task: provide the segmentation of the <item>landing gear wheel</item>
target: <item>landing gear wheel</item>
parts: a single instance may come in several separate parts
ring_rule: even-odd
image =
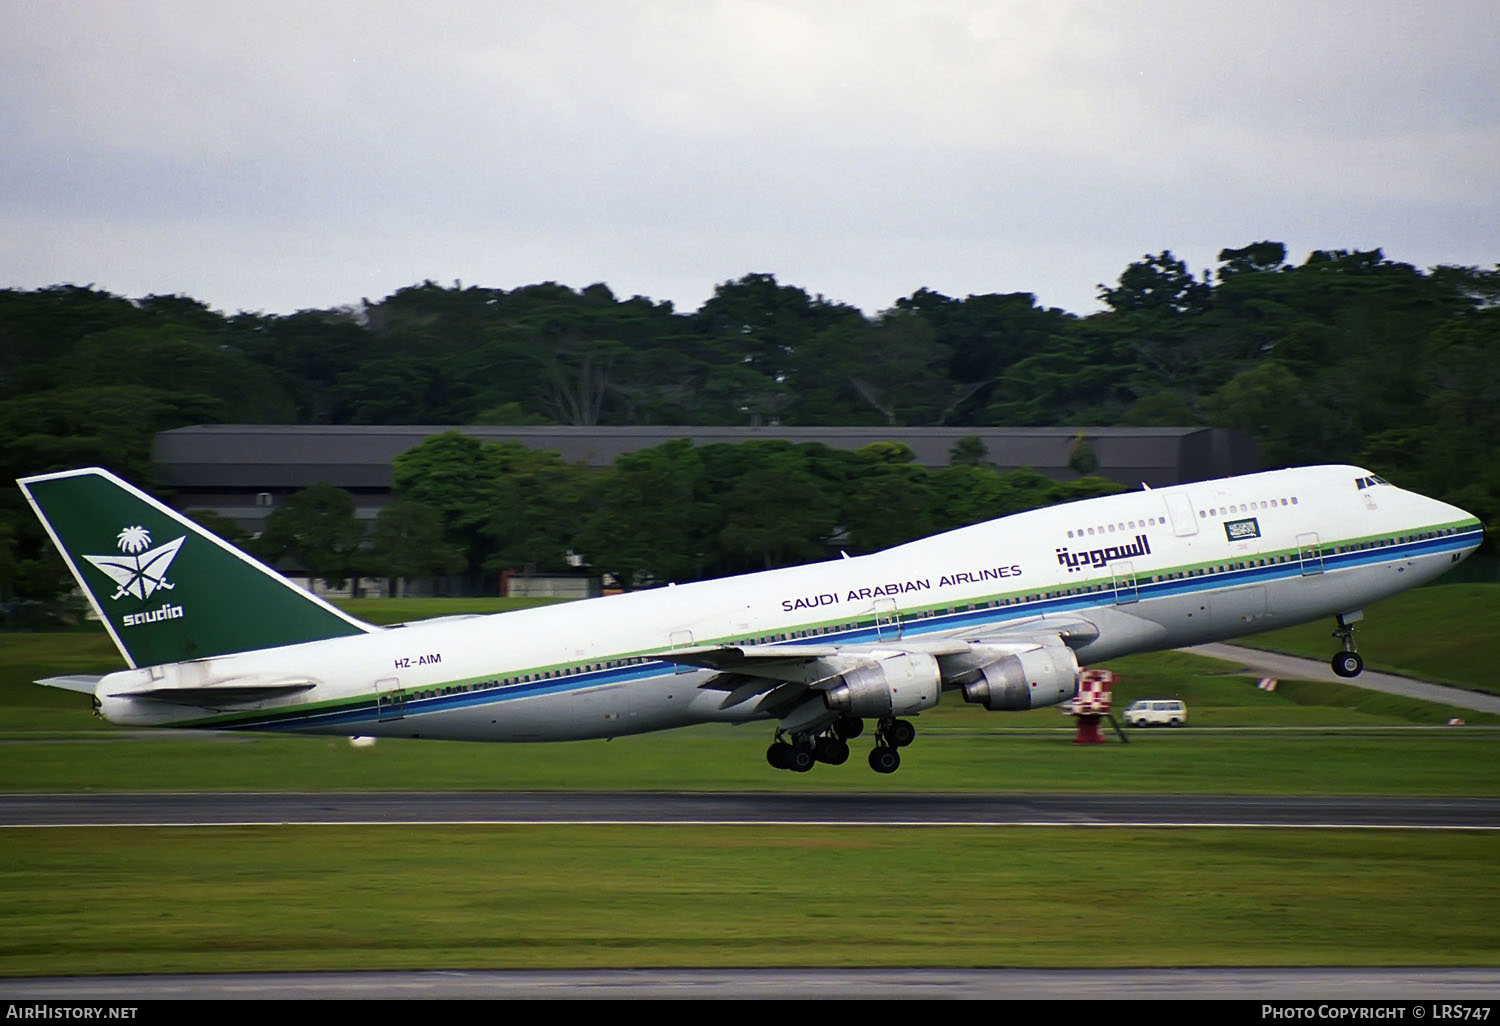
[[[877,746],[871,750],[869,757],[869,766],[878,773],[887,774],[895,772],[899,768],[901,760],[899,753],[893,748],[882,746]]]
[[[841,765],[846,762],[850,754],[847,742],[835,737],[822,737],[817,740],[814,750],[814,754],[817,761],[832,765]]]
[[[773,767],[779,769],[791,769],[790,758],[792,751],[790,746],[778,741],[772,743],[767,750],[767,761]]]
[[[1337,625],[1332,636],[1340,641],[1343,650],[1335,655],[1331,660],[1331,666],[1335,674],[1344,678],[1356,677],[1363,670],[1363,659],[1358,655],[1354,635],[1354,625],[1363,615],[1359,610],[1336,616]]]
[[[790,749],[790,754],[788,758],[788,768],[795,772],[804,773],[812,769],[816,761],[813,750],[810,746],[799,746]]]
[[[833,725],[832,729],[835,736],[846,741],[856,739],[862,735],[864,728],[864,720],[854,716],[841,716]]]
[[[883,734],[887,743],[894,748],[906,747],[914,741],[916,736],[916,729],[911,722],[899,719],[890,721],[884,728]]]
[[[1332,670],[1337,675],[1344,678],[1352,678],[1360,674],[1363,668],[1363,659],[1357,652],[1347,651],[1336,654],[1331,661]]]

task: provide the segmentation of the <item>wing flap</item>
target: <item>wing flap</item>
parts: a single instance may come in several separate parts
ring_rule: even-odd
[[[1097,625],[1085,619],[1074,617],[1053,617],[1049,616],[996,627],[987,627],[965,635],[963,640],[976,644],[997,645],[1032,642],[1041,643],[1056,638],[1073,649],[1099,638],[1100,630]]]
[[[671,649],[657,654],[658,658],[671,662],[711,669],[741,672],[753,672],[749,667],[757,663],[774,662],[804,662],[836,655],[841,651],[838,645],[824,645],[763,644],[759,645],[723,645],[694,646]]]

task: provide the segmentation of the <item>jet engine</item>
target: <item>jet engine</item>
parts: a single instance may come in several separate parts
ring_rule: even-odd
[[[825,692],[824,699],[828,708],[857,717],[883,719],[915,713],[938,704],[941,687],[941,673],[936,659],[929,654],[901,652],[880,659],[874,663],[857,666],[840,675],[840,683]]]
[[[961,685],[965,702],[984,705],[989,711],[1019,711],[1056,704],[1076,696],[1079,666],[1073,650],[1060,644],[1007,653],[973,671],[975,678]]]

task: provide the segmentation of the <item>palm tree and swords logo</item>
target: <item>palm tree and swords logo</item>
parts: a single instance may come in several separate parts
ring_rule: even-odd
[[[117,545],[121,551],[120,555],[84,555],[85,559],[115,582],[117,589],[111,600],[119,600],[127,595],[143,601],[151,597],[155,591],[170,591],[176,586],[166,580],[166,573],[179,548],[185,540],[185,535],[155,548],[150,548],[151,542],[150,532],[141,525],[124,527],[117,535]]]

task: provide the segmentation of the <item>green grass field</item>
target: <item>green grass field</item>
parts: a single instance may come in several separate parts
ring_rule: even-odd
[[[0,974],[489,967],[708,966],[978,966],[1495,965],[1500,955],[1494,863],[1500,856],[1500,837],[1488,833],[970,828],[500,827],[310,827],[9,831],[0,868]]]

